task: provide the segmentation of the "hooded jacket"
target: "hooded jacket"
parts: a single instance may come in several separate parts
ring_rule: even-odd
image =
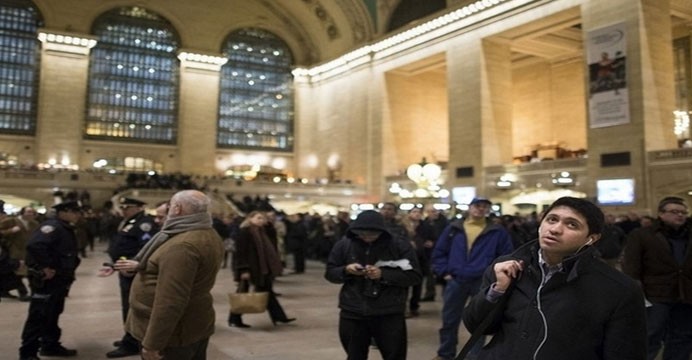
[[[543,275],[538,256],[539,246],[536,240],[521,247],[511,255],[499,258],[485,271],[480,293],[473,297],[464,313],[464,324],[472,333],[496,306],[502,306],[500,313],[485,332],[494,336],[479,354],[478,360],[498,359],[535,360],[646,360],[646,319],[643,294],[634,281],[597,258],[597,253],[593,247],[587,247],[576,255],[563,260],[563,270],[556,273],[542,286]],[[524,261],[524,271],[502,297],[509,297],[504,301],[490,302],[485,298],[489,288],[496,280],[492,265],[512,259]]]
[[[346,236],[336,243],[329,256],[325,276],[328,281],[338,284],[343,284],[339,296],[339,307],[342,311],[342,316],[348,316],[353,318],[404,313],[407,299],[407,288],[420,283],[422,278],[417,261],[416,253],[410,243],[393,239],[391,234],[386,230],[380,214],[373,211],[367,211],[360,214],[347,231]],[[377,280],[372,280],[365,277],[348,274],[345,269],[348,264],[357,263],[364,265],[373,265],[379,261],[407,260],[412,268],[407,270],[399,267],[381,266],[382,276]],[[381,231],[379,237],[373,243],[366,243],[354,234],[353,230],[372,230]]]
[[[431,259],[433,270],[439,276],[451,275],[457,281],[461,281],[480,278],[488,265],[499,256],[511,253],[513,249],[511,237],[507,231],[501,226],[493,223],[488,219],[485,227],[474,242],[470,250],[468,250],[466,233],[464,229],[463,220],[451,223],[441,234],[434,247]]]

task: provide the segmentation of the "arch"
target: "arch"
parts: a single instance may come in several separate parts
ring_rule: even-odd
[[[177,117],[179,73],[179,63],[177,56],[180,40],[178,34],[169,21],[157,14],[142,7],[134,6],[116,8],[99,15],[92,25],[92,33],[99,38],[98,45],[92,49],[89,73],[89,87],[86,110],[84,135],[86,139],[109,140],[119,140],[164,143],[175,143],[177,138]]]
[[[34,135],[36,130],[37,116],[38,83],[40,64],[40,43],[37,38],[38,29],[42,26],[43,22],[41,14],[33,3],[27,0],[9,0],[0,4],[0,133],[20,135]]]
[[[224,148],[260,149],[282,151],[291,151],[293,146],[293,77],[291,73],[293,62],[293,56],[287,44],[279,37],[273,33],[260,28],[245,28],[234,31],[227,36],[221,50],[230,60],[222,67],[220,79],[219,110],[217,140],[217,146]]]

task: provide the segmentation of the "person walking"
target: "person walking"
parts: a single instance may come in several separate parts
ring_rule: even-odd
[[[603,212],[588,200],[563,196],[551,205],[540,223],[538,240],[523,245],[512,254],[498,258],[485,272],[480,292],[472,298],[464,312],[464,323],[471,333],[476,331],[484,321],[491,321],[484,331],[494,337],[478,354],[478,359],[593,360],[644,360],[646,354],[644,308],[644,300],[641,291],[635,282],[603,261],[593,245],[600,240],[604,224]]]
[[[38,226],[36,219],[36,210],[29,206],[21,207],[18,217],[9,217],[0,222],[0,241],[5,248],[9,251],[9,255],[12,259],[24,261],[26,255],[26,245],[29,238],[32,233]],[[14,275],[8,274],[11,279],[11,284],[10,289],[15,289],[18,293],[18,299],[21,301],[30,301],[30,297],[26,286],[22,280],[27,276],[26,268],[22,267],[18,269]],[[1,296],[7,295],[3,290],[0,295]]]
[[[339,338],[349,360],[367,360],[372,338],[374,340],[384,360],[405,360],[407,352],[407,333],[405,317],[407,288],[419,284],[422,278],[415,251],[409,242],[395,240],[387,230],[382,214],[372,210],[368,210],[361,213],[350,225],[345,236],[335,244],[328,258],[325,277],[330,283],[342,284],[339,299]]]
[[[297,319],[287,317],[277,298],[273,288],[274,278],[282,274],[283,268],[276,248],[276,244],[271,242],[265,231],[265,226],[268,220],[265,214],[260,211],[251,211],[241,224],[238,232],[235,237],[235,243],[236,249],[233,253],[233,259],[232,263],[235,282],[239,283],[238,292],[247,292],[250,285],[254,286],[256,291],[269,293],[267,309],[270,318],[273,324],[282,323],[290,323]],[[232,308],[228,320],[229,326],[243,328],[251,327],[242,321],[241,314],[232,313]]]
[[[215,283],[224,252],[221,239],[213,228],[209,211],[210,199],[203,193],[196,190],[185,190],[174,194],[170,201],[168,215],[161,230],[148,242],[132,260],[119,260],[124,263],[136,262],[136,272],[130,293],[130,308],[125,326],[127,332],[141,343],[141,358],[145,360],[204,360],[210,336],[214,333],[215,315],[211,290]]]
[[[688,204],[680,197],[665,197],[658,203],[658,216],[653,225],[633,230],[628,236],[624,252],[623,271],[640,283],[648,302],[646,310],[648,360],[655,359],[663,346],[663,360],[689,360],[692,352],[692,222],[689,217]]]
[[[77,355],[77,350],[65,348],[60,341],[62,332],[58,324],[60,316],[64,310],[65,302],[69,289],[75,278],[75,272],[80,262],[78,255],[77,242],[74,232],[74,225],[81,216],[81,208],[76,201],[68,201],[52,206],[55,213],[55,218],[49,219],[40,224],[37,230],[32,233],[27,243],[27,251],[26,264],[29,269],[29,277],[32,294],[29,306],[27,318],[21,335],[22,341],[19,350],[19,360],[38,360],[37,354],[40,347],[40,356],[73,356]]]
[[[432,256],[433,271],[447,282],[443,292],[442,325],[439,331],[440,343],[435,360],[449,360],[455,358],[458,339],[458,332],[467,299],[479,291],[482,275],[488,265],[497,257],[511,253],[513,249],[511,235],[500,225],[494,223],[487,218],[492,202],[485,198],[474,198],[469,205],[468,216],[463,220],[453,222],[443,231],[435,245]],[[480,350],[480,345],[471,350],[468,358],[473,358]]]

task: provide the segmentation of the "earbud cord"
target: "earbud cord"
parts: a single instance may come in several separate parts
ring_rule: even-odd
[[[540,266],[542,276],[541,283],[536,293],[537,301],[537,309],[541,317],[543,323],[544,331],[544,336],[541,342],[534,353],[533,359],[536,360],[538,354],[544,344],[547,340],[548,329],[547,320],[542,310],[541,299],[540,294],[542,289],[546,282],[546,276],[545,271],[543,266]]]

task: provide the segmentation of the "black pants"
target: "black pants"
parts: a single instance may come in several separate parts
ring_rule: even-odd
[[[28,316],[22,332],[22,342],[19,352],[21,357],[27,357],[36,355],[40,347],[49,348],[60,344],[61,330],[58,324],[59,317],[64,310],[65,299],[67,295],[72,280],[59,278],[55,278],[50,280],[46,280],[41,288],[32,288],[32,297],[29,305]]]
[[[297,273],[303,273],[305,272],[306,262],[306,252],[305,248],[297,248],[292,250],[292,252],[294,260],[294,271]]]
[[[358,319],[352,319],[347,316],[341,315],[339,321],[339,335],[342,346],[348,355],[347,360],[364,360],[368,359],[368,352],[373,338],[382,356],[383,360],[405,360],[407,353],[407,332],[404,314],[397,314],[365,317]]]
[[[272,322],[282,321],[288,319],[283,309],[273,291],[273,282],[270,276],[264,278],[264,286],[255,286],[255,291],[260,292],[269,292],[267,307],[268,314]],[[241,293],[249,291],[249,283],[246,281],[241,281],[238,287],[237,292]],[[231,313],[229,317],[229,322],[242,322],[241,314],[237,314]]]

